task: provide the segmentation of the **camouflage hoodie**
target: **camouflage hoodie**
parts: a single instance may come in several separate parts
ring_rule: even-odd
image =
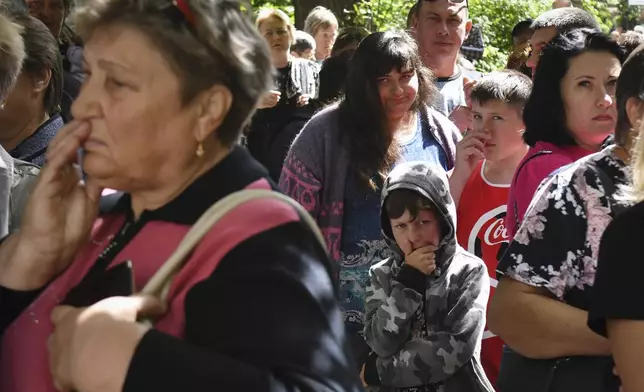
[[[370,270],[370,284],[366,293],[366,310],[365,337],[373,352],[367,364],[367,374],[371,368],[371,378],[365,374],[368,383],[373,386],[373,374],[377,373],[380,391],[412,390],[456,392],[494,391],[479,362],[480,348],[485,322],[485,311],[489,293],[488,273],[482,260],[468,253],[458,245],[456,238],[456,209],[450,194],[447,177],[443,169],[423,162],[410,162],[398,166],[390,174],[383,187],[381,220],[383,234],[397,255],[372,266]],[[432,202],[440,213],[444,232],[436,256],[436,271],[428,277],[412,267],[405,266],[402,250],[394,242],[390,221],[383,206],[387,196],[396,189],[408,189],[417,192]]]

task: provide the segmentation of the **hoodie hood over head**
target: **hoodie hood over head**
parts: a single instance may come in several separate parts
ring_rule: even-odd
[[[384,183],[381,199],[381,224],[383,235],[402,261],[404,255],[394,238],[389,216],[385,206],[386,200],[393,191],[404,189],[414,191],[430,201],[435,207],[439,214],[442,230],[439,248],[436,254],[436,275],[439,276],[449,265],[456,252],[458,246],[456,238],[456,207],[450,193],[448,179],[444,169],[439,166],[424,162],[417,161],[402,163],[392,170]]]
[[[425,162],[411,162],[398,165],[389,175],[383,187],[381,220],[383,233],[390,243],[394,242],[390,221],[384,206],[391,193],[403,189],[416,192],[432,203],[442,222],[442,234],[436,253],[436,270],[428,276],[411,266],[404,265],[404,256],[395,242],[390,246],[402,256],[385,259],[370,268],[370,284],[366,291],[365,306],[365,339],[373,351],[365,367],[365,379],[372,385],[382,385],[384,390],[430,386],[431,390],[447,392],[494,392],[479,361],[481,341],[485,324],[485,311],[489,294],[489,279],[487,270],[482,260],[464,251],[456,242],[456,209],[449,190],[447,175],[442,168]]]

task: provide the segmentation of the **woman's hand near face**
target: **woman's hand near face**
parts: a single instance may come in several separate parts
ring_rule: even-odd
[[[90,135],[89,124],[80,122],[73,122],[62,129],[50,145],[47,154],[48,160],[31,195],[22,219],[21,230],[0,247],[0,285],[16,290],[32,290],[40,288],[57,275],[67,268],[79,250],[87,241],[94,221],[98,212],[98,204],[102,190],[90,182],[82,184],[80,171],[76,165],[78,150]]]
[[[267,93],[264,97],[260,103],[258,108],[261,109],[271,108],[275,106],[276,106],[280,99],[281,95],[280,91],[272,90]]]
[[[60,306],[54,309],[51,316],[54,326],[54,332],[50,337],[48,343],[50,368],[57,390],[64,392],[75,390],[85,392],[102,392],[121,391],[131,359],[138,344],[150,327],[136,322],[143,317],[157,317],[165,313],[166,307],[153,296],[133,296],[131,297],[114,297],[103,300],[88,308],[75,308],[67,306]]]

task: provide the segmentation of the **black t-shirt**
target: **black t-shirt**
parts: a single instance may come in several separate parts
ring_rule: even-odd
[[[644,256],[640,247],[644,230],[644,201],[622,212],[609,225],[602,236],[598,259],[598,266],[590,305],[588,326],[597,333],[606,336],[606,319],[616,319],[644,320],[644,307],[641,303],[644,299],[644,285],[641,280],[644,275]]]

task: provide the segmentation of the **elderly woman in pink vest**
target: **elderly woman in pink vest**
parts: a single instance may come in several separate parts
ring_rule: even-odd
[[[242,11],[250,8],[230,0],[99,0],[81,6],[75,25],[85,41],[86,81],[73,109],[75,121],[64,128],[50,146],[47,163],[27,207],[20,232],[5,239],[0,246],[0,390],[4,392],[185,391],[208,390],[237,391],[357,391],[361,388],[345,341],[331,265],[323,249],[297,210],[280,201],[261,199],[238,206],[210,230],[192,252],[172,282],[165,303],[148,296],[131,297],[127,295],[142,288],[177,247],[182,238],[212,204],[241,189],[272,189],[267,171],[236,144],[241,131],[272,79],[268,47]],[[78,156],[88,180],[79,182]],[[154,318],[154,328],[136,321]],[[103,188],[119,191],[101,198]]]

